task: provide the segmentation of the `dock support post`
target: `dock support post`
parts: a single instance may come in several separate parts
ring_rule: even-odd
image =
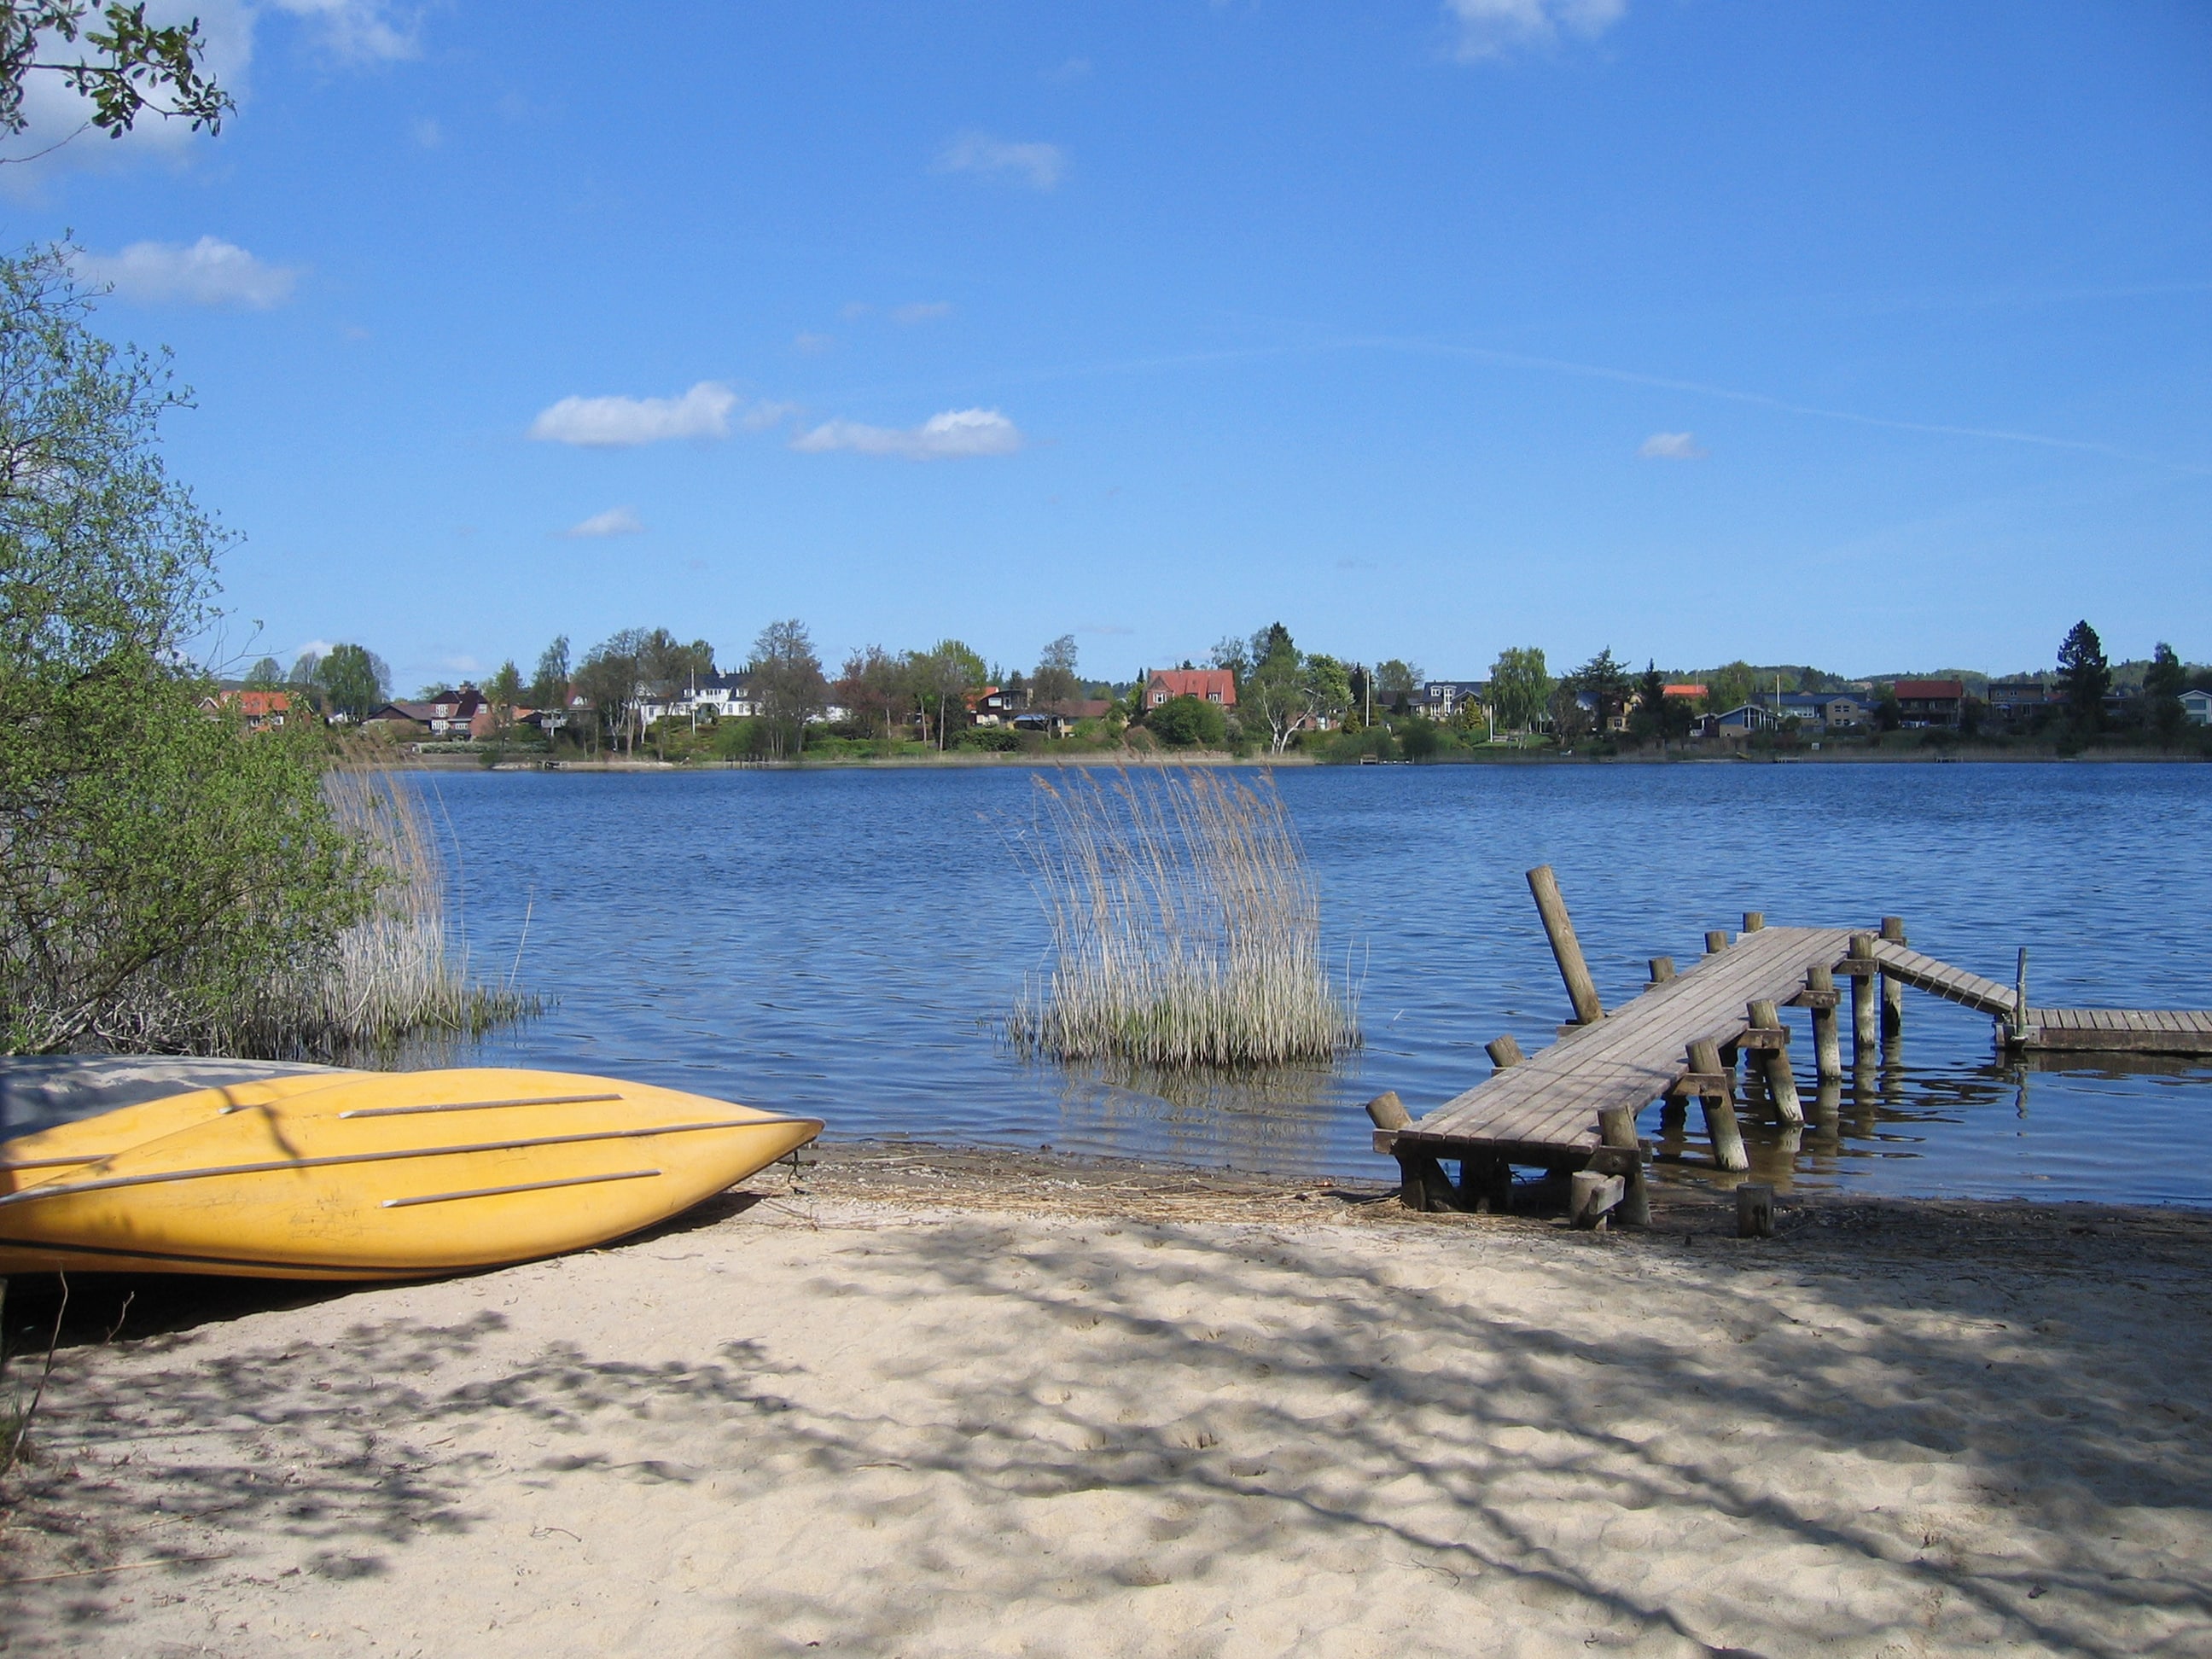
[[[1824,963],[1809,967],[1805,978],[1815,1042],[1816,1079],[1820,1082],[1839,1081],[1843,1077],[1833,975],[1830,967]]]
[[[1881,1034],[1886,1040],[1901,1036],[1904,983],[1892,975],[1884,974],[1881,978]],[[1906,939],[1902,918],[1886,915],[1881,921],[1881,937],[1886,942],[1905,945]]]
[[[1723,1084],[1723,1093],[1700,1097],[1709,1139],[1718,1169],[1732,1171],[1748,1170],[1749,1164],[1726,1082]],[[1690,1071],[1705,1075],[1718,1074],[1723,1069],[1716,1044],[1711,1038],[1703,1038],[1689,1043],[1686,1054]]]
[[[1489,1042],[1485,1048],[1496,1071],[1501,1072],[1522,1062],[1524,1056],[1516,1041],[1510,1033]]]
[[[1738,1237],[1743,1238],[1768,1238],[1773,1232],[1772,1188],[1770,1184],[1745,1182],[1735,1188]]]
[[[1623,1226],[1643,1228],[1651,1224],[1642,1145],[1635,1131],[1635,1112],[1626,1107],[1603,1109],[1599,1114],[1601,1144],[1609,1149],[1632,1152],[1635,1161],[1626,1176],[1626,1192],[1619,1210],[1620,1221]]]
[[[1448,1184],[1432,1154],[1411,1149],[1394,1152],[1401,1171],[1401,1200],[1406,1208],[1425,1212],[1433,1207],[1443,1207],[1431,1203],[1431,1194],[1448,1192]],[[1377,1130],[1397,1131],[1408,1127],[1413,1120],[1394,1090],[1377,1096],[1366,1103],[1365,1110]]]
[[[1716,954],[1728,948],[1729,939],[1724,930],[1709,930],[1705,936],[1705,951],[1707,954]]]
[[[1876,1006],[1877,993],[1869,963],[1874,955],[1873,936],[1863,933],[1852,934],[1848,950],[1855,969],[1852,977],[1852,1003],[1855,1064],[1863,1066],[1874,1064],[1879,1054],[1881,1038]]]
[[[1758,1049],[1759,1066],[1766,1083],[1768,1094],[1784,1126],[1802,1126],[1804,1116],[1787,1048]],[[1753,1030],[1779,1031],[1784,1030],[1774,1001],[1756,999],[1747,1005],[1747,1023]]]
[[[1742,933],[1747,934],[1764,930],[1765,926],[1764,912],[1759,911],[1747,911],[1742,914]]]
[[[1527,878],[1574,1010],[1575,1024],[1591,1025],[1604,1018],[1604,1011],[1585,963],[1552,866],[1543,866],[1527,872]]]
[[[2027,1031],[2027,948],[2024,945],[2019,948],[2011,1023],[2011,1034],[2014,1046],[2024,1046]]]
[[[1656,986],[1670,981],[1675,977],[1675,967],[1672,957],[1661,956],[1649,959],[1650,984]]]

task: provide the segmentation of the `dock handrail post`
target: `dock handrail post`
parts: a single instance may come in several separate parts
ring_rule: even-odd
[[[1626,1176],[1626,1191],[1619,1211],[1622,1226],[1643,1228],[1651,1224],[1642,1145],[1635,1131],[1635,1112],[1627,1107],[1601,1109],[1599,1115],[1601,1144],[1607,1148],[1634,1154],[1634,1163]]]
[[[1815,1042],[1816,1078],[1821,1083],[1840,1081],[1843,1076],[1833,973],[1825,962],[1810,966],[1806,974],[1806,988],[1812,1004],[1812,1021]]]
[[[1904,981],[1893,975],[1885,972],[1881,977],[1881,1035],[1886,1040],[1901,1035]],[[1907,943],[1903,920],[1896,916],[1884,916],[1881,923],[1881,938],[1886,942],[1902,945]]]
[[[1705,936],[1705,950],[1707,954],[1717,954],[1727,949],[1729,945],[1728,937],[1724,930],[1709,930]]]
[[[1759,1049],[1759,1065],[1779,1119],[1786,1126],[1802,1126],[1805,1118],[1787,1050],[1785,1047]],[[1747,1024],[1754,1030],[1779,1032],[1784,1030],[1775,1002],[1765,1000],[1753,1000],[1747,1006]]]
[[[1729,1171],[1747,1171],[1749,1163],[1726,1083],[1723,1084],[1723,1093],[1700,1095],[1701,1106],[1717,1168]],[[1686,1046],[1688,1070],[1704,1075],[1713,1075],[1723,1072],[1717,1045],[1711,1038],[1699,1038]]]
[[[1765,930],[1765,918],[1763,911],[1744,911],[1742,915],[1742,933],[1747,934]]]
[[[1671,981],[1675,976],[1675,966],[1672,957],[1662,956],[1650,958],[1648,964],[1650,985],[1656,986]]]
[[[1527,878],[1574,1010],[1576,1024],[1596,1024],[1605,1015],[1595,983],[1589,974],[1552,867],[1547,864],[1527,872]]]
[[[2025,945],[2019,948],[2011,1023],[2013,1042],[2017,1046],[2025,1044],[2027,1029],[2027,975],[2028,951]]]
[[[1863,966],[1874,957],[1873,935],[1862,933],[1851,935],[1848,953],[1857,970],[1851,976],[1855,1063],[1863,1066],[1872,1064],[1879,1054],[1880,1044],[1876,990],[1872,974]]]

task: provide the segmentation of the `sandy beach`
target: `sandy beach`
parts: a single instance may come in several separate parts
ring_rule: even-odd
[[[112,1340],[122,1286],[81,1285],[0,1538],[0,1644],[11,1653],[1135,1655],[2212,1653],[2212,1218],[2185,1212],[1834,1200],[1790,1205],[1775,1240],[1738,1242],[1713,1197],[1668,1194],[1648,1234],[1579,1235],[1543,1218],[1410,1215],[1373,1189],[898,1146],[831,1148],[799,1188],[766,1176],[653,1236],[577,1256],[444,1283],[354,1290],[140,1283]],[[7,1313],[12,1343],[53,1301],[26,1283]],[[18,1389],[36,1377],[37,1338],[9,1372]]]

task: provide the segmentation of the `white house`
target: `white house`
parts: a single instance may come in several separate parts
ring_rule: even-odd
[[[2201,690],[2192,690],[2181,694],[2179,698],[2187,721],[2199,725],[2212,725],[2212,693]]]

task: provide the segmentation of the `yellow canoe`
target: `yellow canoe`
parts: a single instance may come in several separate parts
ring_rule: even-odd
[[[479,1067],[407,1073],[299,1073],[185,1091],[0,1141],[0,1275],[61,1269],[358,1279],[401,1279],[507,1264],[601,1243],[665,1220],[814,1139],[823,1125],[667,1089],[587,1075]]]

